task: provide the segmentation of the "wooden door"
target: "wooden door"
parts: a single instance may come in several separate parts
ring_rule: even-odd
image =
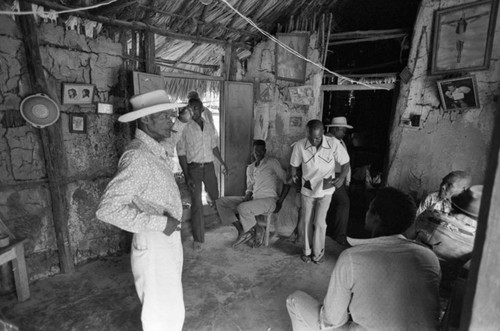
[[[246,168],[250,162],[252,149],[253,129],[253,83],[239,82],[233,82],[229,81],[224,83],[224,104],[222,114],[222,125],[223,129],[221,133],[222,142],[222,154],[225,162],[230,170],[228,175],[224,177],[223,185],[220,196],[244,195],[246,188]]]

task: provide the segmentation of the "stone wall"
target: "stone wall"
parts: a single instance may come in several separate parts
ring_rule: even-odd
[[[95,210],[103,189],[115,171],[119,155],[129,135],[128,127],[116,127],[116,115],[97,114],[96,102],[112,103],[116,111],[124,107],[124,100],[120,94],[118,81],[123,62],[122,45],[104,37],[93,39],[56,25],[42,23],[37,27],[42,63],[51,94],[57,96],[61,112],[60,119],[54,124],[61,127],[63,134],[63,146],[66,159],[58,170],[64,182],[68,226],[71,246],[75,264],[90,258],[118,251],[120,247],[121,232],[115,228],[95,219]],[[39,132],[19,116],[19,106],[22,99],[32,93],[27,75],[26,59],[21,32],[13,19],[3,16],[0,26],[0,217],[16,236],[30,238],[25,248],[30,280],[59,272],[59,264],[43,150]],[[81,83],[94,84],[96,88],[93,103],[88,105],[61,105],[62,83]],[[69,133],[69,114],[84,114],[87,118],[87,133]]]
[[[452,170],[465,170],[471,173],[475,185],[483,182],[496,109],[498,105],[500,82],[500,15],[498,15],[489,70],[469,72],[476,77],[481,108],[461,111],[444,111],[441,106],[436,81],[447,78],[443,75],[429,75],[428,68],[432,50],[431,38],[433,29],[433,14],[437,10],[472,2],[468,1],[445,0],[441,1],[423,0],[415,25],[408,67],[413,74],[409,83],[401,85],[391,137],[388,184],[410,192],[417,198],[429,192],[437,190],[442,178]],[[413,113],[421,115],[422,122],[419,129],[402,124]]]
[[[283,168],[288,170],[292,143],[305,137],[306,132],[305,125],[310,119],[321,119],[320,96],[320,90],[323,74],[321,69],[307,62],[305,83],[298,83],[281,80],[277,80],[275,75],[276,69],[275,53],[277,45],[270,40],[258,44],[254,49],[252,55],[247,61],[246,72],[239,66],[236,76],[237,80],[254,82],[255,92],[254,116],[256,132],[255,136],[262,135],[262,129],[268,133],[265,139],[267,147],[267,154],[276,157],[280,162]],[[298,220],[298,206],[300,206],[300,195],[292,188],[278,216],[277,228],[281,234],[288,235],[293,231]],[[291,86],[312,86],[314,97],[314,103],[310,105],[301,105],[292,103],[288,89]],[[307,49],[307,58],[319,64],[319,51],[315,48],[317,35],[313,34],[309,38],[309,45]],[[259,101],[260,83],[269,83],[274,89],[274,94],[268,102]],[[295,120],[291,126],[291,117],[302,119],[299,126]],[[287,68],[291,70],[298,70],[298,68]],[[265,120],[260,120],[263,113]],[[267,128],[261,128],[267,124]]]

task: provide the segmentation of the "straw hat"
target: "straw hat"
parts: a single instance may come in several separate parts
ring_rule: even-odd
[[[332,120],[331,124],[326,125],[326,127],[345,127],[350,129],[354,128],[352,126],[347,124],[347,120],[346,117],[342,116],[338,116],[340,117],[334,117]]]
[[[476,218],[478,217],[481,201],[483,185],[476,185],[472,186],[458,195],[452,198],[452,203],[455,208],[461,212],[469,216]]]
[[[20,112],[23,118],[29,123],[35,127],[39,128],[43,128],[50,125],[54,124],[58,119],[60,115],[59,106],[53,100],[43,93],[39,93],[27,97],[21,102],[20,107]]]
[[[130,112],[119,117],[117,121],[124,122],[130,122],[142,117],[167,110],[172,109],[186,107],[186,104],[182,104],[172,103],[165,90],[157,90],[133,96],[130,100],[133,109],[134,110]]]

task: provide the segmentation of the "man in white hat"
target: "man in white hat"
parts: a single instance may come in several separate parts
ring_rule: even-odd
[[[143,306],[141,316],[143,330],[182,330],[185,313],[181,278],[182,274],[183,254],[180,231],[182,212],[181,196],[171,169],[171,161],[160,142],[171,137],[174,124],[179,121],[188,122],[189,112],[185,110],[179,116],[176,109],[185,105],[171,103],[167,94],[163,89],[131,97],[133,111],[119,117],[119,122],[128,122],[137,120],[137,128],[134,139],[129,143],[120,159],[116,175],[109,183],[104,192],[96,214],[97,218],[134,234],[132,243],[131,262],[137,292]]]
[[[327,217],[327,231],[329,235],[340,244],[344,246],[348,246],[346,239],[347,235],[347,227],[349,216],[350,201],[347,192],[351,179],[351,170],[349,166],[348,173],[341,186],[336,189],[332,197],[329,211]],[[340,143],[343,149],[347,152],[347,148],[343,140],[347,130],[353,128],[352,126],[347,124],[346,117],[341,116],[332,118],[331,124],[326,125],[328,132],[326,135],[335,137]],[[335,171],[337,178],[341,171],[341,164],[337,162],[335,164]]]

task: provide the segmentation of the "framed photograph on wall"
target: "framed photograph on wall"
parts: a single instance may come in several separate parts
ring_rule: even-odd
[[[436,11],[434,19],[433,36],[433,46],[431,66],[431,74],[444,74],[456,72],[478,70],[483,70],[488,69],[489,65],[495,28],[498,1],[494,0],[487,0],[485,1],[479,1]]]
[[[442,104],[445,111],[460,110],[475,108],[479,108],[480,106],[475,76],[464,77],[442,80],[437,82],[439,92]]]
[[[296,82],[304,84],[306,71],[306,61],[291,53],[277,43],[275,52],[276,64],[276,79]],[[305,57],[307,56],[307,50],[309,42],[309,33],[288,33],[290,34],[277,33],[276,35],[277,39],[289,47]]]
[[[95,86],[91,84],[69,83],[63,83],[62,98],[62,104],[92,104],[93,102],[94,94],[95,90]]]
[[[74,133],[86,133],[87,131],[87,122],[86,115],[84,114],[69,114],[69,132]]]

